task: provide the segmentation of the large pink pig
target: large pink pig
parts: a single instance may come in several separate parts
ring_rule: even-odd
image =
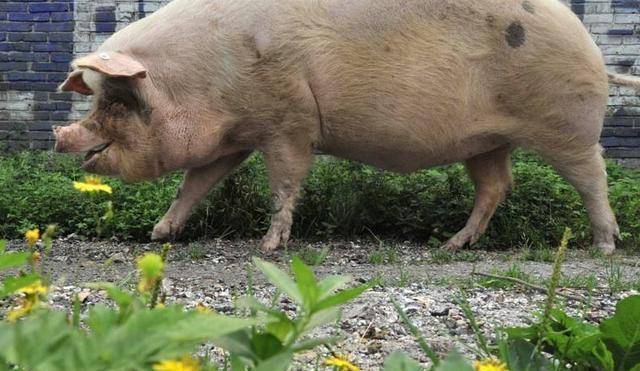
[[[510,154],[517,146],[537,151],[581,193],[592,223],[595,244],[606,253],[613,252],[618,228],[607,198],[606,174],[599,144],[610,82],[640,87],[640,79],[606,73],[601,53],[577,17],[559,1],[553,0],[176,0],[154,14],[114,34],[94,53],[76,60],[62,90],[94,95],[94,108],[86,118],[67,127],[55,128],[58,152],[87,152],[84,169],[93,173],[118,176],[127,181],[151,179],[176,170],[185,170],[184,182],[173,205],[153,230],[153,239],[168,239],[180,233],[192,209],[212,188],[256,150],[264,155],[276,209],[261,248],[269,251],[288,241],[297,194],[316,150],[403,173],[440,165],[464,161],[476,188],[476,203],[466,226],[445,245],[452,250],[477,240],[511,185]]]

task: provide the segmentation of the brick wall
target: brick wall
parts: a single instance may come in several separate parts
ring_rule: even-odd
[[[0,0],[0,146],[11,148],[49,148],[51,144],[50,126],[79,118],[90,106],[86,98],[66,93],[56,93],[55,88],[64,78],[70,60],[75,56],[85,54],[93,50],[112,33],[156,10],[169,0]],[[610,69],[619,72],[640,75],[640,0],[563,0],[583,21],[603,51]],[[611,87],[609,114],[603,134],[602,144],[607,148],[607,156],[620,159],[633,166],[640,166],[640,98],[629,88]]]

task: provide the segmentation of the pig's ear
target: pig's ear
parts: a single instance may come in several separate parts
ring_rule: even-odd
[[[111,77],[145,78],[147,74],[146,68],[138,61],[132,57],[118,52],[103,52],[99,53],[95,53],[78,59],[72,64],[77,68],[87,68],[104,74]]]
[[[83,79],[83,70],[75,70],[69,74],[68,78],[60,85],[58,89],[63,92],[74,91],[84,95],[92,95],[93,93],[92,89],[88,87],[88,86]]]

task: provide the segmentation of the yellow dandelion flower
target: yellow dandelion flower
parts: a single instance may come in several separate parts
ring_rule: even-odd
[[[92,176],[88,176],[84,178],[84,182],[73,182],[74,188],[81,192],[90,193],[95,193],[104,192],[112,195],[112,189],[109,185],[103,184],[100,178]]]
[[[339,371],[360,371],[359,367],[350,362],[347,358],[343,356],[338,355],[328,359],[323,363],[327,366],[332,366],[338,368]]]
[[[200,366],[198,361],[194,359],[190,356],[186,356],[179,360],[165,360],[158,363],[153,366],[153,371],[196,371],[200,370]]]
[[[157,309],[161,309],[166,308],[166,305],[163,303],[157,303],[155,307]]]
[[[6,315],[6,319],[10,322],[15,322],[19,319],[29,314],[34,308],[38,300],[23,300],[18,307],[8,311]]]
[[[498,360],[494,359],[485,359],[487,360],[477,361],[474,363],[474,367],[475,371],[508,371],[506,364]]]
[[[199,313],[204,313],[202,314],[212,313],[212,310],[205,306],[203,303],[200,302],[196,305],[195,310]]]
[[[39,229],[35,228],[37,229],[28,230],[25,234],[25,238],[27,242],[30,247],[33,247],[39,239],[40,238],[40,234]]]
[[[14,292],[17,293],[22,293],[28,295],[42,295],[46,294],[48,290],[47,287],[43,286],[40,280],[38,280],[32,284],[21,288],[20,288]]]

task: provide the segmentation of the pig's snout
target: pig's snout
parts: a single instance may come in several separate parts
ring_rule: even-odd
[[[84,126],[77,124],[73,124],[69,126],[62,127],[57,126],[53,128],[53,131],[56,142],[54,149],[56,152],[65,153],[71,153],[86,152],[107,142],[106,140],[100,137],[84,127]]]

